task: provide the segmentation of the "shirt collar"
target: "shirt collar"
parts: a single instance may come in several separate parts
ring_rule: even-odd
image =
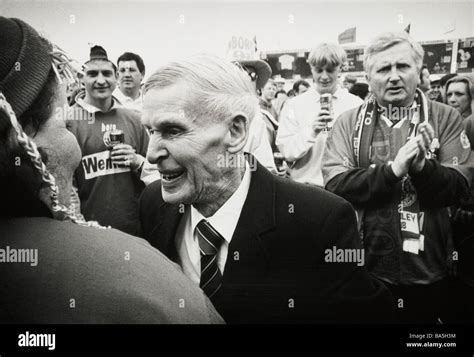
[[[226,202],[215,212],[213,216],[206,218],[196,209],[191,205],[191,224],[192,232],[194,233],[196,226],[202,219],[206,219],[223,237],[227,243],[230,243],[239,219],[241,212],[249,191],[251,176],[250,168],[247,161],[245,161],[245,172],[242,180],[238,188]]]
[[[272,108],[272,104],[271,102],[269,103],[267,102],[262,98],[260,96],[259,100],[261,105],[265,107],[268,111],[269,110]]]
[[[84,101],[84,98],[77,98],[76,101],[77,104],[90,113],[102,112],[103,111],[93,105]],[[113,96],[112,97],[112,106],[109,110],[108,112],[121,106],[119,101]]]
[[[119,87],[117,87],[114,92],[113,95],[118,101],[120,103],[133,102],[140,101],[142,97],[142,92],[143,91],[139,90],[139,94],[137,98],[136,99],[132,99],[132,98],[127,96],[121,91]]]
[[[344,94],[344,92],[347,92],[347,89],[342,87],[338,85],[337,84],[337,88],[334,94],[332,94],[332,98],[336,99]],[[318,98],[321,96],[319,92],[317,90],[315,85],[312,89],[316,95],[317,99]]]

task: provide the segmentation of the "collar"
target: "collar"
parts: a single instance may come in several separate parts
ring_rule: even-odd
[[[259,99],[261,107],[262,106],[263,106],[268,110],[270,110],[272,108],[272,104],[271,102],[269,103],[265,101],[261,96]]]
[[[337,85],[336,90],[334,94],[332,94],[332,98],[335,99],[336,99],[347,93],[348,93],[347,89]],[[317,99],[318,98],[322,95],[317,91],[316,86],[313,86],[312,89],[316,95]]]
[[[251,174],[248,162],[246,161],[244,176],[238,188],[228,200],[215,212],[213,216],[206,218],[197,210],[191,205],[191,224],[192,231],[193,233],[198,223],[203,219],[205,219],[223,236],[227,243],[230,243],[238,222],[243,207],[248,194],[251,180]]]
[[[402,117],[401,119],[397,120],[393,120],[388,117],[388,116],[384,115],[384,111],[382,107],[379,105],[377,105],[377,109],[380,115],[379,115],[382,120],[390,127],[399,128],[405,120],[407,120],[409,116],[408,114]],[[416,110],[417,106],[417,102],[415,99],[409,109],[404,108],[405,111],[413,113]]]
[[[76,99],[76,103],[79,105],[88,112],[92,114],[99,112],[103,112],[103,111],[91,104],[85,102],[84,100],[84,98],[80,98],[80,97]],[[112,107],[106,112],[109,112],[120,107],[121,106],[119,101],[113,96],[112,97]]]
[[[118,86],[117,87],[113,93],[113,95],[117,100],[119,103],[134,102],[141,100],[142,96],[142,92],[140,88],[139,93],[139,94],[137,98],[136,99],[132,99],[132,98],[127,96],[122,92]]]

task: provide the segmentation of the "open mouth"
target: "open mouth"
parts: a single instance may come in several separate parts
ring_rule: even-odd
[[[400,87],[395,87],[393,88],[389,88],[388,91],[393,92],[398,92],[402,90],[402,88]]]
[[[182,171],[170,173],[162,173],[161,175],[164,182],[170,183],[174,182],[178,180],[184,175],[185,171],[185,170]]]

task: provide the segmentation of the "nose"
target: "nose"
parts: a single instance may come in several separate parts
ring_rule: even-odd
[[[321,74],[321,79],[326,80],[329,78],[327,72],[325,71],[324,70]]]
[[[400,76],[398,71],[396,67],[394,66],[391,68],[389,80],[391,82],[396,82],[400,80]]]
[[[156,135],[151,135],[150,138],[149,145],[147,153],[147,159],[149,162],[153,164],[157,164],[168,157],[169,153],[163,140]]]
[[[97,77],[96,82],[101,85],[104,85],[106,83],[105,78],[102,74],[99,74]]]
[[[454,95],[450,94],[448,94],[448,103],[451,104],[455,104],[457,103],[456,98]]]

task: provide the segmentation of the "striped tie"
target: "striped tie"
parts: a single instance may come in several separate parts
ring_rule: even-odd
[[[224,239],[205,219],[200,221],[196,227],[196,231],[198,236],[201,255],[201,272],[200,287],[206,294],[210,298],[217,293],[222,284],[222,275],[218,267],[217,258],[217,254]]]

